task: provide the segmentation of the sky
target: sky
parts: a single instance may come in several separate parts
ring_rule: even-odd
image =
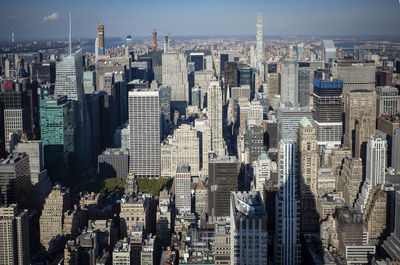
[[[262,12],[264,17],[263,26],[264,35],[400,35],[400,0],[241,0],[126,0],[0,0],[0,40],[8,40],[14,29],[17,39],[23,40],[64,39],[68,38],[68,11],[72,13],[73,38],[96,38],[96,24],[105,24],[105,37],[146,36],[150,37],[153,29],[157,29],[159,35],[164,36],[168,31],[172,36],[191,36],[256,35],[256,12]]]

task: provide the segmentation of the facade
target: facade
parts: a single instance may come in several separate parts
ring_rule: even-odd
[[[376,108],[377,112],[376,111],[376,116],[380,116],[382,114],[389,114],[391,115],[400,112],[400,96],[397,88],[388,86],[381,86],[376,88],[377,100]]]
[[[70,173],[70,168],[72,166],[73,157],[75,149],[75,130],[74,111],[72,103],[64,96],[54,97],[53,95],[40,100],[40,115],[41,135],[43,151],[44,165],[47,168],[49,177],[53,180],[58,181],[62,181],[66,180]]]
[[[131,262],[132,256],[130,240],[122,241],[124,240],[119,240],[115,245],[115,246],[112,252],[112,259],[113,265],[129,265],[133,264]]]
[[[342,137],[342,94],[343,82],[340,80],[329,81],[322,77],[319,79],[314,79],[313,82],[314,86],[313,99],[313,107],[315,110],[313,113],[313,123],[317,130],[317,137],[318,145],[325,145],[330,144],[337,145],[341,145]]]
[[[32,79],[39,82],[40,83],[44,83],[44,84],[48,83],[54,85],[55,81],[56,72],[55,63],[53,62],[37,62],[32,64]]]
[[[263,32],[263,14],[261,13],[257,13],[257,18],[256,31],[257,29],[256,38],[256,65],[257,69],[261,70],[262,63],[263,59],[263,36],[262,38]]]
[[[180,114],[185,114],[185,109],[189,102],[189,92],[188,77],[187,64],[186,57],[184,53],[180,51],[175,52],[170,50],[162,54],[162,85],[171,87],[171,107],[178,109]]]
[[[392,155],[391,160],[392,158],[391,164],[393,168],[400,171],[400,128],[396,128],[392,138]]]
[[[324,61],[327,63],[331,63],[331,64],[335,61],[336,57],[336,48],[334,44],[333,40],[323,40],[322,45],[323,43],[323,47]]]
[[[31,264],[30,261],[30,248],[29,241],[30,243],[29,232],[29,217],[28,210],[19,211],[17,206],[13,203],[12,205],[0,207],[0,264],[10,264],[27,265]]]
[[[281,73],[281,102],[290,102],[294,106],[298,106],[299,101],[298,100],[299,91],[298,90],[298,76],[299,72],[298,67],[298,63],[296,59],[284,59],[283,61]]]
[[[190,61],[194,63],[195,67],[195,71],[200,71],[204,70],[204,53],[190,53]]]
[[[298,72],[299,70],[298,77],[298,98],[299,106],[304,107],[308,106],[310,102],[310,74],[311,76],[310,69],[310,63],[306,62],[299,62],[298,65]]]
[[[236,157],[228,156],[218,156],[215,158],[209,160],[208,189],[208,216],[228,216],[230,212],[230,191],[238,191],[238,179],[240,171],[240,164]]]
[[[352,90],[344,93],[344,102],[345,124],[343,144],[346,147],[354,150],[354,144],[355,140],[353,136],[355,134],[355,130],[357,122],[360,118],[364,117],[370,125],[367,127],[375,128],[376,106],[376,94],[374,91],[364,90]],[[361,105],[364,108],[360,108]]]
[[[167,122],[171,121],[171,87],[162,85],[162,86],[159,87],[160,95],[160,110],[163,117]]]
[[[297,134],[297,139],[300,167],[299,173],[300,203],[301,214],[300,215],[301,230],[304,232],[309,232],[318,231],[319,223],[319,217],[316,211],[316,200],[318,192],[318,177],[319,157],[317,151],[317,141],[316,130],[307,118],[303,118],[300,123]]]
[[[97,25],[97,32],[98,30],[97,41],[98,44],[97,49],[97,54],[99,55],[103,55],[105,54],[104,35],[104,25]]]
[[[383,244],[383,248],[393,260],[400,260],[400,251],[398,247],[400,243],[400,191],[396,191],[395,194],[395,208],[394,217],[395,221],[394,230],[390,235],[384,242]]]
[[[238,66],[237,62],[231,61],[227,61],[229,62],[225,62],[224,69],[224,88],[223,99],[226,99],[228,88],[237,87],[239,83],[239,73]]]
[[[208,118],[210,122],[211,136],[211,150],[215,152],[219,155],[225,155],[224,148],[223,130],[222,111],[222,93],[221,88],[217,80],[212,80],[209,86],[207,96],[208,114]]]
[[[312,113],[309,109],[302,107],[279,107],[277,110],[277,117],[278,123],[277,127],[278,136],[278,140],[285,139],[296,140],[297,136],[296,136],[299,123],[305,116],[310,120],[312,119]]]
[[[84,71],[83,74],[83,82],[84,90],[85,94],[90,94],[95,92],[96,90],[96,72],[94,71]]]
[[[21,209],[30,208],[31,204],[31,197],[32,188],[30,172],[29,158],[26,153],[18,153],[14,152],[5,159],[0,162],[0,201],[5,205],[16,204]]]
[[[247,154],[248,152],[248,162],[251,163],[254,161],[256,161],[259,156],[264,150],[264,130],[262,125],[260,125],[254,124],[250,122],[252,120],[248,120],[247,129],[246,128],[245,139],[245,149]]]
[[[121,231],[122,235],[130,237],[135,234],[135,231],[139,229],[141,232],[149,231],[151,227],[150,221],[152,216],[151,210],[152,198],[144,196],[140,197],[126,196],[121,199],[121,209],[120,213]]]
[[[260,195],[258,192],[231,192],[230,197],[231,198],[230,217],[231,222],[230,239],[231,248],[230,255],[230,264],[234,265],[247,264],[267,264],[268,235],[267,226],[267,213]]]
[[[66,188],[59,185],[56,185],[46,199],[40,218],[40,241],[43,246],[48,250],[50,241],[55,237],[63,234],[64,214],[69,208],[70,198],[69,189]]]
[[[160,176],[160,117],[159,92],[152,90],[142,90],[137,89],[129,92],[129,118],[130,140],[130,154],[129,171],[134,173],[137,177],[156,177]]]
[[[177,167],[174,181],[175,187],[175,204],[177,209],[180,213],[187,212],[191,213],[191,176],[190,167],[186,164],[181,164]]]
[[[125,149],[111,148],[107,148],[103,153],[98,156],[98,172],[100,176],[108,178],[123,178],[127,176],[129,172],[129,151]]]
[[[297,176],[298,168],[297,149],[295,141],[291,140],[281,140],[279,143],[278,156],[279,158],[278,163],[279,173],[278,182],[278,191],[276,194],[276,204],[275,233],[274,252],[275,264],[279,264],[292,265],[301,263],[300,225],[300,202],[298,196],[298,181]]]
[[[375,72],[376,67],[374,61],[364,61],[346,60],[344,61],[339,61],[337,64],[337,74],[336,78],[343,80],[344,85],[343,88],[344,93],[354,90],[367,90],[371,91],[375,90]]]
[[[196,184],[195,193],[195,212],[200,215],[203,213],[207,213],[208,209],[208,193],[207,188],[204,183],[204,182],[201,181]]]
[[[371,191],[364,210],[363,215],[363,221],[366,226],[368,233],[368,239],[379,239],[386,228],[386,221],[387,213],[386,215],[387,205],[387,194],[383,189],[381,185],[377,185]]]
[[[358,194],[363,178],[363,173],[362,158],[355,158],[350,156],[346,156],[343,161],[341,173],[338,184],[339,190],[341,190],[343,195],[342,196],[345,203],[347,207],[351,208],[353,206]]]

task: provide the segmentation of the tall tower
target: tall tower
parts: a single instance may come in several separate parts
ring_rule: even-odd
[[[153,43],[152,60],[153,68],[154,70],[154,66],[157,66],[157,58],[156,54],[157,50],[157,33],[156,29],[154,29],[153,34]]]
[[[98,48],[97,46],[98,51],[98,55],[104,55],[105,53],[104,36],[104,25],[97,25],[98,37],[97,35],[98,41]]]
[[[280,170],[278,184],[278,191],[276,195],[276,213],[275,246],[275,264],[296,265],[301,263],[300,225],[299,219],[300,203],[298,197],[297,168],[297,150],[295,141],[291,140],[281,140],[279,144],[279,166]]]
[[[130,141],[130,171],[139,177],[160,177],[160,111],[159,98],[159,91],[155,89],[151,90],[147,89],[144,90],[136,89],[129,92],[129,119]]]
[[[217,80],[212,80],[209,86],[207,95],[208,109],[208,119],[210,120],[211,130],[211,147],[213,151],[220,155],[224,155],[224,143],[222,125],[222,93],[221,88]]]
[[[293,106],[297,106],[298,104],[298,64],[296,59],[284,59],[283,62],[282,66],[281,85],[281,101],[284,102],[290,102]]]
[[[297,133],[297,140],[300,164],[299,180],[300,182],[299,186],[300,190],[301,210],[301,228],[302,232],[314,232],[319,230],[319,217],[316,211],[317,185],[318,177],[318,163],[319,157],[317,153],[317,139],[316,130],[312,125],[308,118],[304,117],[300,122]]]
[[[191,211],[191,178],[190,167],[186,164],[182,164],[177,167],[176,172],[174,183],[175,183],[175,195],[176,207],[180,213],[185,212],[190,213]]]
[[[259,71],[261,70],[262,61],[262,57],[263,51],[262,53],[263,47],[263,14],[261,13],[257,13],[257,21],[256,28],[257,32],[256,39],[256,66]]]

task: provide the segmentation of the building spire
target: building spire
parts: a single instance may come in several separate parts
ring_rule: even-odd
[[[72,55],[72,27],[71,16],[71,12],[69,12],[69,55]]]

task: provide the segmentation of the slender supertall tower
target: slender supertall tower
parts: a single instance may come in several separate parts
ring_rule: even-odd
[[[210,120],[211,136],[211,145],[212,151],[215,151],[219,155],[224,155],[224,147],[222,115],[222,93],[221,88],[219,84],[219,81],[215,79],[211,81],[209,86],[207,95],[208,109],[208,119]]]
[[[296,265],[301,263],[300,225],[300,215],[300,202],[298,196],[298,190],[297,175],[298,171],[297,160],[297,149],[295,141],[282,139],[279,144],[279,166],[280,170],[278,184],[278,191],[276,195],[276,218],[275,241],[275,264]]]
[[[256,30],[257,28],[256,37],[256,66],[259,71],[261,68],[262,62],[262,58],[263,40],[263,36],[262,38],[263,30],[263,14],[261,13],[257,13],[257,19]]]
[[[15,34],[13,30],[12,32],[12,46],[13,66],[12,70],[16,71],[14,70],[16,70],[15,61]]]
[[[157,43],[157,33],[156,29],[154,29],[153,34],[153,51],[152,56],[153,54],[152,59],[153,67],[157,65],[156,59]]]

